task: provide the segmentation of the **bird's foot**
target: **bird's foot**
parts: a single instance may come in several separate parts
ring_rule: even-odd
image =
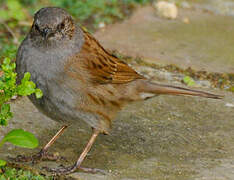
[[[35,164],[41,161],[53,161],[66,160],[66,158],[64,157],[62,157],[55,153],[54,154],[50,153],[49,153],[46,151],[42,150],[37,153],[33,155],[29,156],[21,155],[19,155],[16,157],[15,158],[9,157],[9,159],[15,162],[32,162],[32,164]]]
[[[56,176],[65,175],[75,172],[78,168],[79,169],[85,172],[92,173],[98,173],[105,174],[107,173],[103,170],[95,168],[89,168],[81,167],[77,167],[77,166],[75,163],[74,165],[66,167],[62,166],[58,168],[53,168],[43,167],[43,169],[44,169],[49,172],[50,172],[54,175]]]

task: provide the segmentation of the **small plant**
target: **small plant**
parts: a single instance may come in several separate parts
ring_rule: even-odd
[[[120,9],[118,0],[85,0],[81,1],[73,0],[66,1],[68,0],[59,0],[61,1],[54,0],[50,0],[52,4],[53,4],[57,6],[62,7],[69,11],[73,16],[81,22],[83,22],[87,21],[91,22],[96,26],[101,22],[109,24],[110,23],[115,19],[121,19],[123,18],[123,14]]]
[[[124,18],[126,14],[131,8],[133,6],[137,4],[145,4],[150,2],[153,0],[79,0],[81,1],[73,0],[59,0],[61,1],[55,0],[50,0],[51,3],[56,6],[64,8],[70,12],[81,24],[93,24],[96,29],[100,23],[102,23],[109,24],[115,22],[116,20],[120,20]]]
[[[30,73],[25,73],[24,76],[19,85],[16,85],[16,83],[17,73],[14,72],[16,65],[16,64],[11,62],[10,58],[5,58],[1,66],[2,76],[1,74],[0,81],[0,126],[5,126],[7,125],[9,120],[13,117],[13,114],[10,109],[10,104],[8,104],[9,100],[14,96],[20,95],[23,96],[27,96],[32,94],[35,93],[36,97],[39,98],[43,95],[41,90],[37,88],[36,87],[35,83],[33,83],[30,79]],[[0,140],[0,148],[5,142],[9,142],[16,146],[27,148],[34,148],[38,146],[38,141],[33,134],[32,134],[21,129],[14,129],[12,130],[6,134],[2,140]],[[2,160],[0,160],[0,166],[5,166],[6,162]]]
[[[22,6],[20,2],[16,0],[10,0],[6,1],[4,0],[5,4],[7,8],[6,9],[2,8],[0,8],[0,14],[1,20],[6,21],[13,19],[17,21],[25,20],[26,18],[25,14],[22,10]],[[11,23],[10,26],[14,26],[16,25],[15,23]],[[2,1],[1,3],[3,3]]]
[[[195,84],[195,82],[192,77],[188,76],[186,76],[183,78],[183,82],[187,85],[190,86],[194,86]]]
[[[36,173],[32,173],[31,171],[28,171],[20,169],[13,168],[7,167],[5,167],[1,170],[3,173],[0,172],[0,180],[50,180],[54,179],[52,177],[48,177],[42,176]]]

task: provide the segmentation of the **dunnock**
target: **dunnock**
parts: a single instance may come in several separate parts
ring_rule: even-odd
[[[94,172],[95,169],[81,167],[81,164],[91,147],[99,133],[103,133],[108,134],[112,121],[123,106],[131,102],[142,100],[162,94],[199,96],[218,99],[221,96],[200,91],[167,85],[163,85],[149,82],[146,78],[138,73],[125,63],[105,50],[93,36],[78,26],[67,12],[60,8],[50,7],[40,9],[35,15],[33,24],[29,33],[18,49],[16,64],[19,81],[25,72],[31,72],[31,78],[43,92],[44,96],[40,99],[36,99],[35,96],[30,96],[30,100],[34,103],[36,107],[53,120],[72,125],[82,120],[89,124],[93,129],[93,134],[87,145],[75,164],[69,167],[65,167],[49,170],[56,174],[67,174],[79,169]],[[22,157],[18,157],[18,160],[27,160],[42,159],[48,156],[47,149],[58,137],[64,130],[67,126],[63,126],[60,130],[39,153],[30,158]]]

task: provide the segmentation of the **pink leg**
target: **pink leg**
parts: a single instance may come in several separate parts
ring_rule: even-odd
[[[56,175],[63,175],[71,173],[78,169],[80,169],[86,172],[96,173],[97,172],[102,172],[103,174],[103,171],[98,169],[87,168],[81,167],[81,163],[82,163],[87,154],[90,150],[92,146],[95,141],[96,138],[100,132],[98,130],[94,129],[94,131],[90,139],[85,148],[79,157],[74,165],[67,167],[63,167],[55,169],[53,169],[45,168],[50,172],[51,172]]]
[[[65,159],[60,157],[59,157],[53,154],[51,154],[47,153],[48,149],[61,135],[67,127],[65,124],[53,137],[38,153],[30,156],[27,156],[19,155],[15,158],[9,158],[12,160],[18,162],[30,162],[30,161],[34,163],[38,162],[42,160],[50,160],[55,161],[61,159]]]

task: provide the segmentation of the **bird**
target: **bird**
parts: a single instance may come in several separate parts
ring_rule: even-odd
[[[44,147],[37,154],[28,157],[24,156],[19,156],[15,158],[19,161],[25,161],[39,159],[53,159],[54,157],[49,156],[48,149],[57,139],[63,133],[67,126],[76,126],[80,121],[84,121],[93,129],[93,133],[83,151],[74,164],[67,167],[61,167],[47,170],[57,175],[72,173],[77,170],[81,170],[89,172],[97,172],[98,170],[94,168],[87,168],[80,166],[99,134],[109,134],[112,126],[112,122],[120,111],[124,106],[135,101],[142,101],[160,95],[177,95],[198,96],[208,98],[219,99],[223,96],[206,92],[180,87],[152,82],[148,79],[136,71],[125,62],[108,51],[87,31],[83,28],[76,24],[72,16],[64,9],[57,7],[44,7],[37,11],[34,16],[34,20],[30,30],[18,49],[16,59],[16,71],[18,75],[17,82],[20,82],[26,72],[30,72],[32,81],[43,91],[43,98],[37,99],[34,94],[28,97],[32,102],[41,112],[55,121],[65,124]]]

